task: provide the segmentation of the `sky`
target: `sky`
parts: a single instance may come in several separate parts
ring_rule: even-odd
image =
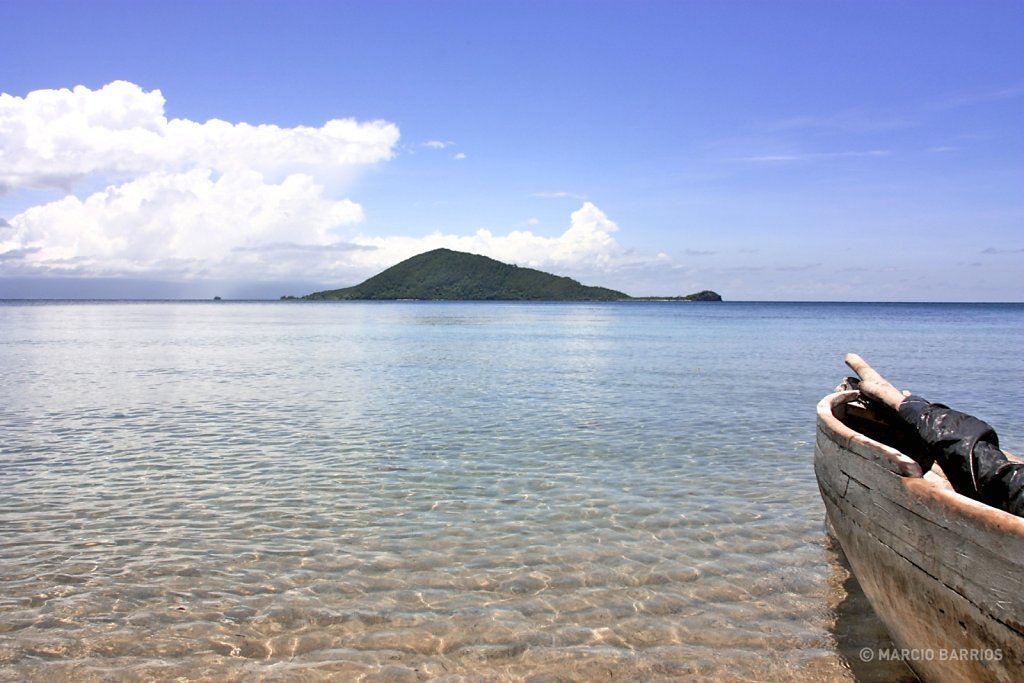
[[[680,295],[711,288],[728,300],[833,301],[1024,301],[1024,0],[935,0],[507,1],[111,0],[0,0],[4,44],[0,61],[0,298],[272,298],[352,285],[406,258],[439,246],[475,253],[641,296]]]

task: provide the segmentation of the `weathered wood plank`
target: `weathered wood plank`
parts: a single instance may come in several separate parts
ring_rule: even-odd
[[[859,452],[846,449],[842,443],[830,438],[827,428],[819,427],[816,447],[835,459],[840,470],[852,478],[871,483],[873,489],[916,515],[950,531],[954,538],[967,540],[997,555],[1002,561],[1021,567],[1024,560],[1024,519],[996,509],[958,494],[949,487],[936,485],[931,478],[903,477],[877,466],[880,460],[861,457]],[[1024,578],[1022,578],[1022,592],[1024,592]]]
[[[899,647],[931,650],[933,660],[908,662],[924,679],[941,681],[1024,680],[1024,520],[966,498],[952,491],[938,469],[923,477],[905,462],[908,456],[853,431],[839,420],[856,391],[826,397],[819,405],[815,466],[820,488],[833,528],[873,606]],[[962,651],[979,653],[998,651],[1000,657],[970,659],[942,656]]]
[[[869,600],[898,647],[902,649],[925,651],[933,660],[907,661],[925,681],[1024,681],[1024,660],[1021,656],[1020,634],[985,616],[970,602],[924,572],[871,533],[871,519],[857,511],[843,507],[841,501],[825,498],[833,528]],[[991,653],[992,659],[975,661],[963,660],[950,661],[950,655],[962,650],[980,654]]]
[[[908,489],[902,498],[895,498],[881,483],[898,485],[906,483],[895,475],[849,455],[841,461],[840,468],[850,479],[843,504],[869,520],[872,534],[921,570],[960,594],[992,617],[1013,627],[1024,610],[1024,580],[1019,563],[1024,554],[1001,554],[1010,550],[1005,538],[1002,543],[986,543],[988,534],[966,536],[937,522],[933,510],[926,505],[912,505],[916,495]],[[1018,546],[1024,548],[1024,539],[1016,539]]]

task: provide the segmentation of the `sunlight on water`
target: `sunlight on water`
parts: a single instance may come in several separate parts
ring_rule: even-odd
[[[0,305],[0,680],[219,679],[457,680],[890,679],[908,676],[903,668],[865,668],[851,653],[885,639],[827,538],[812,469],[813,405],[843,376],[842,353],[856,349],[896,378],[920,378],[921,390],[970,405],[996,424],[1007,447],[1022,444],[1018,407],[1000,402],[1020,385],[1022,362],[1009,351],[1024,327],[1021,307],[952,309],[778,305],[328,304],[161,304]]]

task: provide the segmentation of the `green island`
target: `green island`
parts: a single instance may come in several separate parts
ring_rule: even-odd
[[[655,300],[722,301],[719,295],[708,290],[682,297],[631,297],[623,292],[601,287],[586,286],[568,277],[554,275],[537,270],[508,264],[483,256],[440,248],[414,256],[352,287],[316,292],[301,297],[281,296],[283,300],[523,300],[550,301],[610,301]]]

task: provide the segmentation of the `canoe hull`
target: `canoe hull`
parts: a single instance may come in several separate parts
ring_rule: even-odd
[[[870,657],[899,657],[925,681],[1024,681],[1024,520],[957,495],[933,473],[923,477],[911,459],[849,428],[841,421],[856,391],[828,396],[819,403],[815,466],[819,487],[833,529],[863,590],[901,653],[865,652]]]

